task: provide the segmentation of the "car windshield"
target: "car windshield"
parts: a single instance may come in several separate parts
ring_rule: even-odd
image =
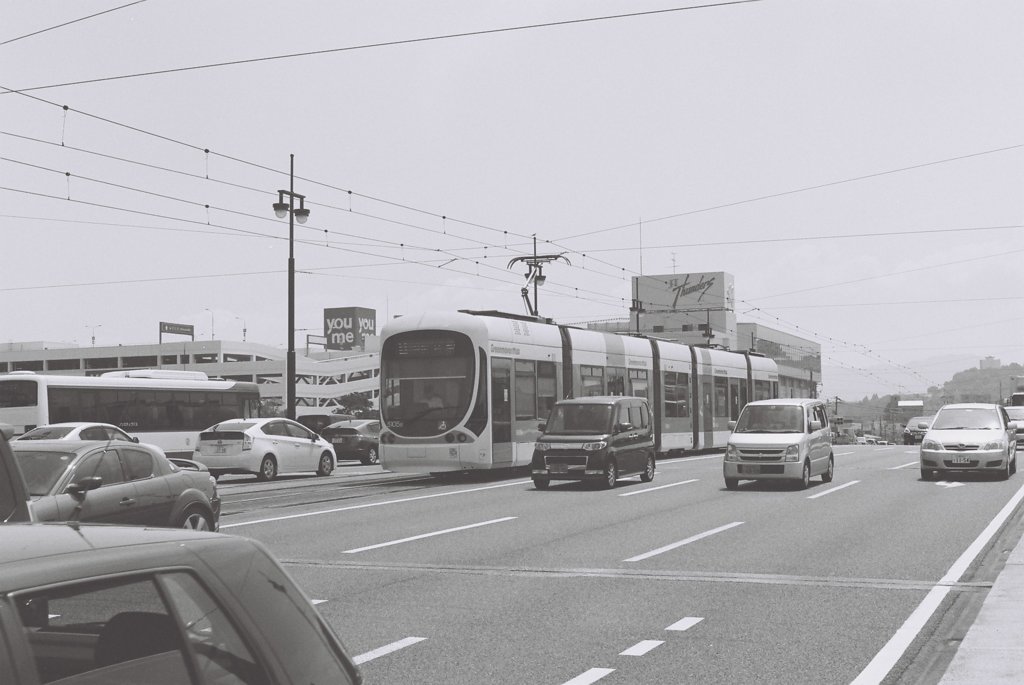
[[[44,496],[49,494],[53,487],[73,461],[75,455],[69,452],[49,451],[21,450],[14,449],[14,454],[31,496]]]
[[[586,433],[601,434],[611,432],[612,406],[599,404],[555,404],[545,430],[545,434],[567,434]]]
[[[798,433],[803,432],[803,408],[795,405],[748,405],[743,410],[738,420],[734,433]]]
[[[931,426],[932,430],[998,430],[1002,428],[998,414],[992,408],[954,408],[940,410]]]
[[[68,435],[73,429],[73,427],[63,426],[44,426],[29,431],[16,439],[21,440],[34,440],[61,439]]]

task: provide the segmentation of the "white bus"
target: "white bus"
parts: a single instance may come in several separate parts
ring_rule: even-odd
[[[250,418],[259,416],[259,393],[257,383],[211,379],[201,372],[157,370],[110,371],[100,376],[45,375],[29,371],[17,371],[0,375],[0,424],[12,425],[16,436],[41,425],[75,421],[92,421],[113,424],[138,437],[140,441],[161,447],[168,455],[191,458],[198,432],[220,421],[233,418]]]
[[[648,398],[652,407],[657,453],[724,447],[729,434],[728,424],[748,401],[778,397],[778,368],[773,360],[754,354],[688,346],[677,343],[544,323],[532,318],[495,312],[459,312],[410,314],[387,322],[381,333],[381,415],[385,426],[380,436],[381,462],[385,469],[400,472],[429,473],[529,466],[541,421],[546,419],[556,399],[597,395],[630,395]]]

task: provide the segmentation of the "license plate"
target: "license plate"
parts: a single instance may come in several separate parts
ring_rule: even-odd
[[[567,466],[562,464],[549,465],[549,471],[552,473],[567,473]]]
[[[971,462],[971,458],[967,456],[954,456],[951,461],[954,464],[968,464]]]

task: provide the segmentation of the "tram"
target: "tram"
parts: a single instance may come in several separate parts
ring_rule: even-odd
[[[656,450],[660,454],[725,446],[729,432],[728,421],[736,419],[746,402],[778,396],[778,370],[774,361],[758,354],[697,347],[651,338],[582,329],[512,314],[463,310],[458,312],[423,312],[390,320],[381,331],[381,462],[386,471],[432,473],[521,467],[530,465],[539,422],[546,419],[556,399],[600,395],[628,395],[648,398],[653,412]]]

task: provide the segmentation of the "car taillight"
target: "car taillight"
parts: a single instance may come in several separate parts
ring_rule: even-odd
[[[251,450],[253,443],[253,438],[248,435],[243,435],[242,444],[242,451]]]

